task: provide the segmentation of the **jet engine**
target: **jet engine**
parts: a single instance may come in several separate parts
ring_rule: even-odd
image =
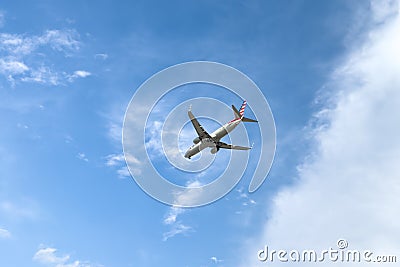
[[[194,144],[196,144],[200,142],[200,138],[198,137],[196,137],[193,141]]]
[[[215,147],[210,150],[211,154],[215,154],[216,153],[220,150],[219,149],[218,147]]]

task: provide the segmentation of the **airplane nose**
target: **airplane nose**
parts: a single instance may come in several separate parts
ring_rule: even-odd
[[[188,149],[185,154],[184,157],[190,159],[193,155],[193,151],[190,149]]]
[[[189,150],[187,151],[186,152],[184,156],[186,158],[190,157],[189,156]]]

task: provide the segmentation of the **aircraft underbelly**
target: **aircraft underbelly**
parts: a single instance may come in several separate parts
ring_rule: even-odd
[[[205,148],[210,147],[214,147],[215,145],[214,141],[211,139],[203,139],[200,144],[199,149],[199,150],[203,150]]]
[[[210,135],[214,138],[214,140],[218,141],[225,136],[235,128],[236,128],[237,124],[235,123],[236,124],[231,124],[225,125],[220,128]]]

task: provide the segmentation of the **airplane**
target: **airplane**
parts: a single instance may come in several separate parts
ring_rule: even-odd
[[[244,111],[247,104],[246,100],[244,100],[239,112],[233,104],[232,107],[235,118],[218,129],[210,134],[206,131],[204,129],[197,120],[191,111],[191,106],[188,111],[188,115],[198,135],[193,141],[194,144],[186,151],[184,157],[189,159],[207,147],[211,148],[210,152],[213,154],[217,153],[221,148],[225,149],[244,150],[248,150],[253,147],[246,147],[233,145],[222,142],[220,140],[235,128],[241,122],[257,122],[259,121],[244,117]]]

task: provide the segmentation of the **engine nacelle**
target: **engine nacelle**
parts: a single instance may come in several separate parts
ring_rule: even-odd
[[[196,144],[200,142],[200,138],[198,137],[196,137],[193,141],[194,144]]]
[[[210,150],[211,154],[213,154],[217,153],[219,149],[216,147],[215,147]]]

